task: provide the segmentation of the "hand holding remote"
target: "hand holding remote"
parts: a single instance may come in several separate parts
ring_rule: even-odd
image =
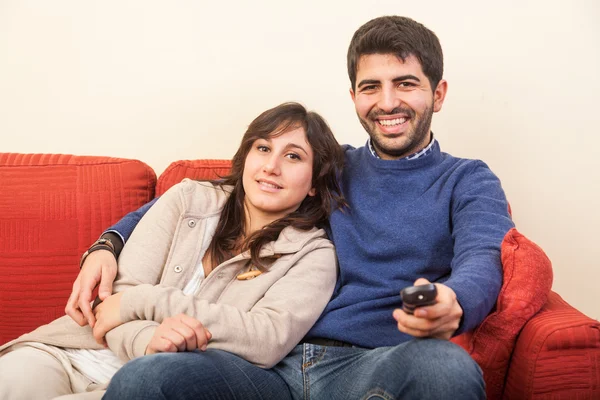
[[[394,309],[393,316],[397,323],[398,330],[414,337],[432,337],[447,340],[451,338],[459,327],[463,311],[458,302],[455,292],[449,287],[441,283],[433,284],[426,279],[420,278],[415,281],[413,286],[404,289],[401,293],[403,301],[402,308]]]

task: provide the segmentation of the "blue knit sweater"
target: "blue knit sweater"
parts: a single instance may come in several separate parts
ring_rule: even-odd
[[[429,154],[413,160],[384,160],[376,158],[370,153],[367,146],[356,149],[349,147],[345,148],[346,163],[342,178],[342,189],[349,204],[349,210],[334,212],[330,218],[331,234],[338,255],[340,272],[336,288],[329,304],[307,337],[321,337],[343,341],[367,348],[395,345],[412,338],[398,331],[392,310],[401,306],[399,291],[421,276],[433,282],[442,282],[453,289],[464,312],[458,334],[473,328],[481,322],[494,305],[502,283],[500,248],[503,238],[513,224],[508,212],[508,204],[498,179],[482,161],[457,158],[441,152],[437,141]]]
[[[322,315],[307,336],[334,339],[369,348],[395,345],[412,338],[398,331],[391,311],[401,306],[399,291],[422,276],[433,282],[442,282],[454,290],[464,313],[458,334],[476,327],[491,310],[500,290],[502,279],[500,248],[504,236],[513,225],[505,196],[498,179],[482,161],[456,158],[440,151],[437,140],[429,154],[413,160],[383,160],[375,158],[366,147],[357,148],[345,147],[346,164],[342,176],[342,188],[350,207],[344,211],[335,211],[330,218],[330,235],[335,244],[339,262],[339,278],[332,298]],[[119,233],[126,241],[139,220],[152,205],[153,201],[134,212],[130,213],[110,229]]]

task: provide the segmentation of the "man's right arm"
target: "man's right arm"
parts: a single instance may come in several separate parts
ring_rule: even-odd
[[[124,217],[115,224],[106,230],[101,237],[112,234],[117,236],[120,240],[118,252],[116,248],[117,258],[122,248],[141,219],[155,202],[159,198],[155,198],[138,209],[125,215]]]
[[[94,243],[81,261],[81,270],[73,285],[72,292],[65,308],[65,313],[81,326],[88,324],[93,327],[95,320],[91,307],[92,295],[93,290],[99,285],[99,296],[102,301],[112,293],[112,285],[117,273],[117,259],[125,243],[140,220],[155,202],[157,197],[137,210],[129,213],[103,233],[100,239],[108,239],[112,243],[113,253],[104,246]]]

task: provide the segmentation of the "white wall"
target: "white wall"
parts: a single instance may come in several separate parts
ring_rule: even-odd
[[[444,49],[449,91],[443,111],[434,117],[434,130],[444,150],[460,156],[484,159],[501,178],[512,205],[515,220],[520,230],[544,248],[554,263],[554,289],[575,306],[594,318],[600,318],[600,244],[599,180],[600,116],[597,97],[600,93],[600,3],[594,0],[489,2],[473,1],[301,1],[166,1],[0,0],[0,151],[106,155],[142,159],[160,173],[172,160],[231,157],[247,124],[264,109],[289,100],[299,101],[325,115],[341,142],[362,145],[367,137],[357,120],[348,92],[345,53],[354,30],[372,17],[388,14],[405,14],[425,24],[438,34]]]

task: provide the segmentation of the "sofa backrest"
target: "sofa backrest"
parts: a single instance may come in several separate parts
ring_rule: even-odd
[[[187,178],[198,180],[211,180],[218,179],[225,176],[229,173],[231,166],[231,161],[227,160],[215,160],[208,159],[204,160],[183,160],[172,162],[159,177],[156,188],[156,197],[164,194],[169,188]]]
[[[154,197],[156,174],[149,166],[141,161],[106,157],[61,155],[57,154],[30,154],[0,153],[0,345],[64,314],[64,309],[74,281],[79,271],[79,261],[82,254],[99,236],[103,230],[117,221],[125,214],[138,208]]]

